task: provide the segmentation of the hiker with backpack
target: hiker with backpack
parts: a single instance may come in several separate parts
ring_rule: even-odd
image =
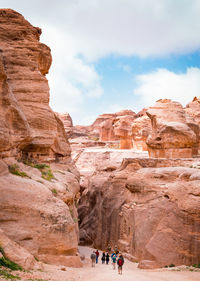
[[[111,256],[112,260],[113,269],[115,269],[116,266],[117,256],[115,252],[114,253],[113,252]]]
[[[123,254],[120,254],[117,262],[118,266],[118,274],[122,274],[122,267],[124,263],[124,259],[122,255]]]
[[[96,254],[94,250],[93,253],[92,252],[91,257],[92,267],[95,267]]]

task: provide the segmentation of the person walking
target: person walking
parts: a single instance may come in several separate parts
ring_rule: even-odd
[[[105,262],[106,256],[104,251],[102,254],[102,259],[101,257],[102,263],[103,265]]]
[[[96,255],[96,263],[98,263],[99,253],[98,248],[95,253]]]
[[[113,268],[115,271],[116,265],[117,257],[116,253],[112,253],[111,257],[112,261]]]
[[[109,257],[110,257],[108,253],[106,255],[106,264],[109,264]]]
[[[124,263],[124,259],[122,255],[123,254],[119,254],[119,257],[117,262],[118,266],[118,274],[122,274],[122,268]]]
[[[92,267],[95,267],[95,263],[96,257],[95,251],[93,251],[93,254],[92,252],[91,257]]]

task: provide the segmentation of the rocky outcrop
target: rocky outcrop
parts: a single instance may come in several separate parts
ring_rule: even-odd
[[[160,267],[172,264],[178,265],[183,264],[193,264],[198,263],[200,256],[200,214],[199,209],[200,199],[199,195],[200,179],[200,173],[199,169],[193,168],[188,168],[195,159],[188,159],[188,162],[180,159],[173,159],[162,161],[162,159],[130,159],[124,161],[122,167],[118,171],[110,172],[103,171],[91,177],[88,191],[82,195],[79,211],[80,215],[80,239],[83,244],[89,244],[101,249],[107,249],[108,245],[114,248],[116,244],[120,251],[128,253],[130,256],[139,261],[141,269],[148,261],[148,268]]]
[[[56,114],[62,121],[64,125],[64,128],[68,138],[71,136],[72,136],[73,132],[73,122],[71,116],[70,117],[69,113],[56,113]]]
[[[147,144],[150,157],[163,157],[172,158],[191,157],[198,154],[198,143],[199,127],[192,118],[185,114],[184,110],[180,103],[170,101],[172,100],[164,99],[156,102],[154,106],[149,108],[146,113],[149,117],[151,119],[152,131],[147,139]]]
[[[52,60],[50,50],[47,46],[39,42],[41,31],[39,28],[34,27],[24,19],[21,15],[14,11],[9,9],[0,9],[0,36],[1,40],[0,47],[0,99],[2,105],[0,111],[0,153],[1,157],[15,156],[20,157],[23,155],[27,157],[32,157],[45,160],[49,158],[64,157],[70,155],[70,148],[64,133],[63,126],[49,106],[49,89],[48,82],[45,76],[48,72]]]
[[[132,124],[135,118],[135,117],[126,115],[128,116],[121,116],[115,119],[114,122],[114,134],[118,137],[120,138],[120,144],[119,148],[122,149],[129,149],[133,148],[132,133]]]
[[[37,264],[36,266],[37,263],[33,255],[32,255],[26,250],[22,247],[8,238],[4,232],[0,229],[0,245],[3,250],[4,257],[13,261],[22,267],[27,270],[34,268],[36,268]]]
[[[199,128],[199,133],[200,131],[200,98],[196,97],[194,97],[193,101],[187,104],[185,110],[185,111],[188,115],[192,117],[196,124],[198,124]],[[200,136],[198,136],[199,141],[198,148],[198,149],[200,153]]]
[[[48,82],[45,76],[48,72],[52,60],[50,50],[47,46],[39,42],[41,30],[33,26],[24,19],[22,15],[10,9],[0,9],[0,119],[0,226],[2,230],[14,244],[18,243],[19,249],[13,256],[9,256],[11,260],[24,262],[23,255],[27,256],[30,261],[28,267],[31,268],[34,264],[31,257],[34,256],[42,261],[52,263],[68,265],[72,264],[69,257],[73,257],[73,264],[80,265],[80,259],[77,254],[78,238],[78,223],[76,206],[79,196],[79,173],[71,162],[70,149],[62,121],[49,107],[49,89]]]
[[[147,115],[146,114],[142,116],[135,119],[132,123],[132,130],[133,148],[136,150],[142,151],[146,151],[147,149],[147,143],[146,145],[147,138],[151,131],[151,122]]]

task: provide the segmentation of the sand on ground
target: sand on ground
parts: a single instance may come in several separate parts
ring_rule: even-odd
[[[108,265],[101,263],[101,258],[102,252],[100,251],[99,263],[92,267],[91,262],[90,255],[94,249],[88,247],[80,246],[79,249],[80,254],[85,256],[82,268],[66,268],[68,267],[50,265],[44,264],[44,270],[27,272],[17,272],[20,276],[22,281],[25,280],[64,281],[105,281],[109,280],[122,281],[200,281],[200,271],[195,272],[190,270],[185,267],[181,268],[175,268],[147,270],[142,270],[137,268],[138,263],[133,263],[125,259],[122,275],[119,275],[117,268],[114,270],[110,261]],[[1,281],[6,279],[0,278]]]

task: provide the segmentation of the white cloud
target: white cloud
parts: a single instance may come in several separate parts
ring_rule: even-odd
[[[54,27],[50,26],[45,26],[45,33],[43,37],[46,44],[51,46],[51,50],[53,58],[53,62],[50,69],[50,73],[47,77],[49,81],[51,96],[51,105],[54,110],[60,112],[68,112],[72,114],[81,112],[81,108],[84,98],[84,97],[88,96],[94,98],[101,96],[103,92],[100,82],[101,78],[96,71],[92,63],[85,62],[83,59],[78,58],[71,40],[70,35],[63,33],[62,30],[58,30]]]
[[[139,96],[139,103],[141,107],[149,106],[157,100],[163,98],[168,98],[173,100],[178,101],[184,106],[191,101],[194,96],[200,96],[200,68],[191,68],[187,69],[186,73],[175,73],[170,71],[166,69],[159,69],[154,72],[146,74],[136,76],[137,87],[134,91],[134,95]]]

